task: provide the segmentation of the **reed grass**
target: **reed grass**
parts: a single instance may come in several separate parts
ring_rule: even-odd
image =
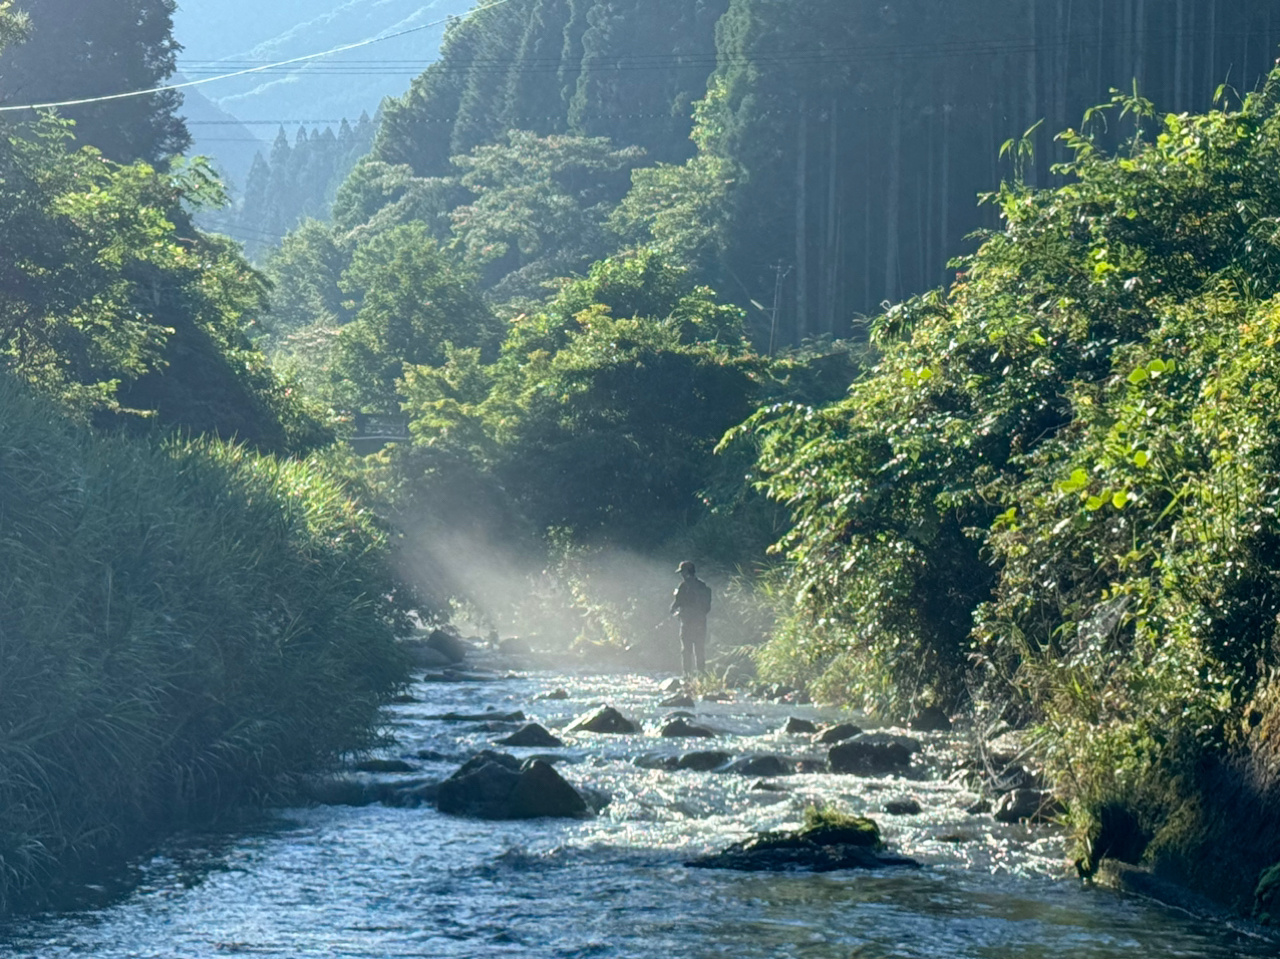
[[[110,859],[176,825],[261,798],[290,780],[376,742],[379,710],[405,678],[405,665],[394,642],[398,621],[383,535],[374,521],[319,464],[262,457],[236,446],[207,440],[172,441],[160,447],[121,438],[103,438],[71,427],[0,376],[0,912],[39,902],[68,874]]]

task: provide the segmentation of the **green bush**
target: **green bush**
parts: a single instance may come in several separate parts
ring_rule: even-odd
[[[952,706],[974,693],[1010,720],[1038,724],[1045,759],[1070,805],[1090,863],[1106,848],[1118,848],[1208,885],[1215,865],[1237,877],[1257,858],[1280,856],[1280,837],[1264,815],[1277,784],[1254,779],[1239,731],[1253,703],[1280,667],[1280,521],[1280,231],[1279,71],[1238,110],[1163,117],[1153,140],[1137,133],[1121,155],[1107,157],[1086,134],[1063,134],[1076,159],[1059,169],[1067,185],[1046,191],[1006,184],[996,197],[1006,225],[964,261],[953,287],[892,309],[875,325],[881,360],[842,402],[819,410],[798,404],[761,411],[740,431],[758,441],[768,492],[791,508],[797,521],[781,545],[792,561],[796,616],[762,661],[775,672],[807,670],[827,688],[898,713],[923,697]],[[1114,105],[1145,128],[1156,125],[1147,102],[1123,96]],[[1234,879],[1211,889],[1238,904],[1244,888]]]
[[[383,557],[383,537],[371,517],[313,462],[281,461],[212,441],[173,442],[160,450],[122,438],[99,439],[54,418],[5,378],[0,383],[0,683],[0,909],[38,898],[66,871],[114,854],[188,817],[201,817],[278,787],[291,775],[321,769],[341,754],[376,742],[378,710],[406,675],[393,636],[401,624]]]

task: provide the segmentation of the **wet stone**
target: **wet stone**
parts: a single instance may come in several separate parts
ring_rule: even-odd
[[[733,758],[730,753],[719,751],[706,751],[683,754],[676,762],[676,768],[686,770],[705,772],[715,770],[729,762]]]
[[[535,697],[534,701],[564,701],[570,698],[567,690],[561,688],[553,691],[541,694]]]
[[[452,663],[460,663],[465,659],[470,649],[469,645],[457,635],[440,629],[432,630],[426,641],[425,646],[443,655]]]
[[[866,741],[860,737],[833,746],[828,755],[828,762],[832,772],[859,775],[883,775],[905,771],[910,765],[911,751],[902,743]]]
[[[878,828],[868,819],[842,825],[828,825],[796,832],[777,832],[760,834],[753,838],[733,845],[721,852],[708,855],[686,862],[687,867],[749,871],[800,871],[823,872],[852,869],[879,869],[893,866],[904,867],[920,867],[916,860],[882,851]]]
[[[814,734],[818,732],[816,724],[809,720],[794,717],[790,717],[782,730],[783,733],[789,735],[799,735]]]
[[[816,742],[824,744],[833,744],[850,739],[861,734],[863,729],[851,723],[842,723],[823,728],[818,734]]]
[[[662,683],[659,688],[661,692],[668,693],[678,692],[683,690],[683,684],[681,680],[677,678],[670,678]]]
[[[438,787],[437,806],[442,813],[486,819],[516,819],[577,817],[586,813],[589,807],[583,797],[547,763],[536,760],[523,764],[510,755],[485,751],[467,762]]]
[[[892,815],[905,816],[919,815],[922,811],[921,804],[913,798],[907,797],[899,797],[887,801],[883,807],[885,812]]]
[[[789,791],[789,787],[784,784],[761,779],[751,785],[750,791],[758,791],[774,793],[784,793]]]
[[[709,728],[688,722],[685,718],[676,718],[663,726],[660,733],[661,737],[674,738],[712,738],[717,734]]]
[[[613,707],[603,706],[579,717],[564,730],[568,732],[590,732],[606,734],[635,734],[642,731],[641,727],[626,718]]]
[[[731,765],[726,771],[745,776],[768,778],[793,775],[795,770],[793,764],[788,760],[782,757],[770,755],[763,756],[744,757]]]
[[[693,708],[696,704],[694,699],[688,695],[682,693],[662,701],[659,705],[664,708]]]
[[[398,773],[407,773],[416,771],[417,768],[402,760],[378,759],[367,759],[356,763],[353,768],[358,772],[391,774]]]
[[[520,711],[508,713],[501,713],[495,711],[477,714],[465,714],[453,712],[426,718],[437,721],[459,723],[501,722],[510,723],[522,723],[527,721],[526,715]]]
[[[498,741],[500,745],[519,747],[550,748],[558,748],[564,745],[563,741],[559,739],[538,723],[529,723],[514,733]]]

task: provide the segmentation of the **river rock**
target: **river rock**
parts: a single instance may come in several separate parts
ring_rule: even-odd
[[[904,744],[897,742],[884,742],[868,741],[861,736],[833,746],[828,755],[828,764],[833,772],[860,775],[882,775],[904,771],[909,767],[912,753]]]
[[[520,747],[549,748],[558,748],[564,746],[564,742],[537,723],[529,723],[516,732],[497,742],[501,745]]]
[[[661,737],[674,738],[712,738],[717,734],[709,728],[691,723],[685,718],[676,718],[663,726],[660,733]]]
[[[929,706],[917,712],[911,719],[908,724],[911,729],[922,732],[944,732],[952,730],[952,722],[944,710],[936,706]]]
[[[660,706],[664,708],[686,708],[691,709],[696,705],[695,700],[687,694],[682,693],[661,701]]]
[[[453,664],[461,663],[466,657],[469,650],[468,646],[459,636],[441,629],[435,629],[428,635],[426,642],[426,646],[442,654]]]
[[[809,720],[795,717],[790,717],[782,730],[783,734],[792,735],[814,734],[818,732],[816,724]]]
[[[899,797],[887,801],[883,807],[885,812],[892,815],[907,816],[919,815],[922,810],[921,804],[912,797]]]
[[[851,869],[877,869],[893,866],[919,867],[919,863],[911,859],[882,851],[878,828],[869,820],[862,820],[858,823],[844,826],[824,826],[792,832],[763,833],[751,839],[733,845],[721,852],[700,857],[685,863],[688,867],[750,871],[801,871],[824,872]]]
[[[520,656],[531,655],[533,651],[532,647],[528,641],[519,637],[511,637],[500,639],[497,645],[499,651],[505,655]]]
[[[686,770],[705,772],[712,771],[728,763],[733,758],[730,753],[718,751],[705,751],[701,752],[693,752],[682,755],[676,763],[676,768]]]
[[[795,771],[792,763],[783,757],[771,755],[745,757],[732,764],[726,771],[745,776],[768,778],[792,775]]]
[[[701,698],[706,702],[727,702],[733,700],[733,694],[727,691],[721,690],[703,694]]]
[[[398,773],[407,773],[417,771],[415,767],[402,760],[380,759],[365,759],[356,763],[353,768],[358,772],[391,774]]]
[[[679,761],[677,757],[651,753],[647,753],[633,758],[632,764],[638,768],[656,770],[673,770],[677,768]]]
[[[579,717],[564,730],[568,732],[590,732],[606,734],[635,734],[643,731],[639,725],[627,719],[613,707],[602,706],[597,709]]]
[[[393,704],[400,705],[416,704],[420,701],[413,696],[407,693],[405,694],[399,694],[393,697],[391,701]]]
[[[519,728],[521,724],[515,722],[505,721],[488,721],[464,727],[463,733],[481,733],[485,734],[506,733],[510,733]]]
[[[535,760],[522,765],[515,758],[505,754],[486,751],[470,760],[438,787],[437,805],[442,813],[494,820],[581,816],[588,810],[587,801],[547,763]]]
[[[455,662],[443,653],[429,645],[427,639],[415,639],[401,640],[401,648],[408,656],[410,664],[417,669],[435,670],[450,666]]]
[[[1017,789],[1000,797],[994,811],[994,818],[998,821],[1006,823],[1014,823],[1022,821],[1041,823],[1050,821],[1062,812],[1062,808],[1051,792],[1034,789]]]
[[[816,742],[823,744],[833,744],[850,739],[861,734],[863,729],[851,723],[842,723],[827,727],[821,730],[817,737]]]
[[[528,721],[526,716],[521,710],[509,713],[501,713],[494,711],[477,714],[466,714],[453,712],[429,717],[431,720],[456,723],[502,722],[509,723],[522,723]]]
[[[541,694],[535,697],[535,701],[564,701],[570,698],[567,690],[561,688],[553,691]]]
[[[761,779],[751,785],[750,791],[761,791],[773,793],[783,793],[789,791],[789,787],[784,784]]]
[[[683,690],[683,684],[682,680],[673,677],[663,682],[659,687],[660,691],[666,693],[673,693]]]

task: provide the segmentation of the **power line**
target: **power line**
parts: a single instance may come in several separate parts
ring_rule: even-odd
[[[311,61],[405,36],[443,25],[455,19],[467,19],[483,11],[512,2],[512,0],[493,0],[483,6],[477,7],[461,18],[448,17],[430,23],[338,47],[325,51],[206,78],[159,86],[150,89],[63,101],[0,107],[0,113],[20,111],[79,106],[153,95],[164,92],[192,87],[245,75],[263,73],[282,67]]]

